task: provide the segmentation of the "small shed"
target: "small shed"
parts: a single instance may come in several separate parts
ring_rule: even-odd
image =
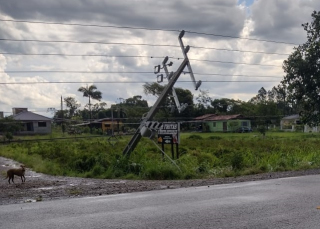
[[[293,115],[287,116],[281,119],[280,124],[280,129],[284,131],[294,131],[296,130],[296,126],[300,123],[300,119],[299,114],[295,114]]]
[[[90,127],[90,126],[97,129],[102,129],[103,133],[111,134],[113,132],[118,132],[122,131],[123,127],[123,124],[122,119],[112,118],[104,118],[102,119],[94,120],[91,122],[85,122],[80,124],[72,125],[72,127],[83,127],[87,126]]]
[[[295,114],[293,115],[287,116],[281,119],[280,126],[281,130],[286,131],[302,131],[306,133],[310,133],[311,132],[316,133],[320,132],[320,126],[315,126],[311,127],[311,126],[301,123],[300,117],[299,114]]]
[[[23,111],[19,113],[14,115],[13,118],[15,120],[20,121],[23,127],[19,134],[47,134],[51,133],[51,119],[47,117],[28,111]]]

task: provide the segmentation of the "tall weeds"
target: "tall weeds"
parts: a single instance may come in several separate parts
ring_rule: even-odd
[[[215,136],[197,134],[182,136],[180,147],[180,159],[174,158],[175,164],[162,155],[160,150],[148,139],[142,139],[130,157],[123,156],[122,151],[130,138],[123,138],[114,146],[108,143],[107,139],[102,138],[90,139],[76,139],[15,143],[0,146],[0,155],[6,157],[14,159],[39,172],[56,175],[103,178],[150,179],[186,179],[216,177],[234,176],[267,172],[308,169],[320,167],[320,150],[318,146],[319,135],[309,135],[305,137],[295,137],[291,134],[287,139],[283,133],[281,137],[256,138],[251,135]],[[171,145],[165,145],[165,152],[171,156]]]

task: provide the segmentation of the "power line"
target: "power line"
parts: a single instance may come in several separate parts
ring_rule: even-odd
[[[193,46],[192,45],[189,47],[200,49],[209,49],[223,51],[228,51],[239,52],[252,53],[261,54],[278,55],[289,55],[291,54],[283,53],[266,52],[258,51],[242,50],[234,49],[218,48],[209,47]]]
[[[179,32],[182,30],[172,29],[165,29],[153,28],[139,27],[125,26],[105,25],[88,24],[72,23],[66,23],[50,22],[36,21],[18,20],[4,19],[0,19],[0,21],[5,22],[13,22],[24,23],[41,24],[62,25],[75,26],[90,27],[111,28],[127,29],[140,30],[160,31],[173,32]],[[248,40],[253,41],[266,42],[284,44],[295,45],[299,45],[297,44],[288,42],[269,40],[264,39],[250,38],[235,36],[218,34],[210,33],[197,32],[193,31],[188,31],[186,30],[185,32],[193,34],[209,36],[222,37],[236,39]]]
[[[62,81],[64,82],[58,81],[49,81],[45,82],[0,82],[0,85],[18,85],[37,84],[80,84],[78,83],[85,84],[132,84],[151,83],[155,83],[152,81],[153,82],[141,81],[125,81],[121,82],[117,81]],[[204,80],[201,82],[206,83],[253,83],[272,82],[278,82],[280,81],[252,80],[248,81],[238,80]],[[178,81],[181,83],[189,83],[194,81]]]
[[[195,59],[189,58],[189,60],[198,61],[209,62],[216,63],[231,64],[247,65],[265,66],[280,67],[279,65],[266,64],[250,63],[239,62],[225,61],[209,60]]]
[[[144,30],[159,31],[176,32],[180,32],[180,30],[170,29],[163,29],[153,28],[139,27],[123,26],[105,25],[88,24],[72,23],[66,23],[52,22],[34,21],[18,20],[4,19],[0,19],[0,21],[6,22],[4,21],[11,22],[26,23],[35,24],[39,24],[58,25],[76,26],[87,27],[91,27],[110,28],[131,29],[136,30]]]
[[[268,75],[262,76],[255,76],[240,74],[236,74],[232,75],[228,74],[210,73],[195,73],[193,74],[200,75],[216,76],[223,76],[238,77],[246,77],[261,78],[281,78],[278,76],[266,76]]]
[[[279,41],[269,40],[253,38],[247,38],[235,36],[224,35],[209,33],[196,32],[190,31],[184,31],[187,33],[191,33],[201,35],[213,36],[220,37],[231,38],[236,39],[240,39],[253,41],[266,42],[275,43],[284,44],[295,45],[299,45],[295,43],[294,43]]]
[[[106,74],[104,73],[113,74],[122,74],[120,73],[129,74],[154,74],[154,72],[149,72],[129,71],[125,72],[113,71],[90,71],[92,72],[85,71],[81,71],[63,70],[7,70],[9,71],[1,72],[0,73],[72,73],[91,74]]]
[[[80,41],[58,40],[47,40],[25,39],[12,39],[0,38],[0,41],[25,42],[31,42],[52,43],[64,43],[85,44],[96,44],[117,45],[139,46],[163,47],[181,48],[177,45],[172,45],[166,44],[168,45],[155,44],[139,43],[135,44],[123,42],[112,42],[90,41]],[[289,55],[291,54],[283,53],[264,52],[260,51],[240,50],[236,49],[216,48],[212,47],[190,46],[191,47],[197,49],[204,49],[222,51],[242,52],[247,53],[265,54],[272,55]],[[100,54],[94,55],[96,54],[90,55],[91,54],[86,55],[82,55],[62,54],[22,54],[6,53],[4,52],[0,54],[17,55],[53,55],[74,56],[109,56],[107,55]],[[123,57],[140,57],[138,56],[120,56]]]
[[[0,54],[5,55],[12,55],[31,56],[62,56],[81,57],[87,57],[85,56],[92,57],[107,57],[124,58],[165,58],[165,56],[154,56],[136,55],[116,55],[98,54],[73,54],[55,53],[18,53],[0,52]],[[171,58],[175,58],[173,57],[168,57]]]
[[[27,53],[16,53],[4,52],[0,52],[0,54],[9,55],[29,55],[36,56],[34,55],[44,56],[70,56],[83,57],[87,56],[94,57],[94,56],[101,57],[119,57],[123,58],[128,57],[138,57],[157,58],[165,58],[163,57],[144,56],[138,55],[118,55],[120,56],[101,54],[73,54],[55,53],[49,54],[43,53],[45,54]],[[270,52],[256,51],[246,50],[232,49],[222,48],[206,47],[194,46],[190,46],[190,47],[198,49],[205,49],[221,51],[237,52],[250,53],[262,54],[273,55],[286,55],[284,56],[291,55],[288,53],[280,53]]]
[[[77,71],[59,70],[7,70],[6,73],[29,73],[27,72],[39,73],[43,72],[48,73],[144,73],[152,73],[150,72],[122,72],[102,71],[94,71],[90,72],[86,71]],[[225,61],[211,60],[197,59],[189,58],[189,60],[196,61],[208,62],[215,63],[229,64],[246,65],[260,66],[273,67],[282,67],[279,65],[268,64],[250,63],[241,62]],[[173,59],[177,59],[179,60],[181,58],[171,58]]]
[[[4,41],[21,42],[21,41],[26,42],[31,42],[50,43],[65,43],[84,44],[94,44],[119,45],[124,45],[139,46],[143,46],[162,47],[179,47],[180,49],[180,46],[176,45],[172,45],[166,44],[163,45],[159,44],[157,45],[153,44],[139,43],[135,44],[122,42],[111,42],[93,41],[79,41],[61,40],[47,40],[29,39],[18,39],[4,38],[0,38],[0,41]]]
[[[161,59],[159,58],[164,58],[166,57],[153,56],[149,56],[129,55],[122,55],[118,56],[114,55],[92,54],[83,55],[77,54],[24,54],[12,53],[0,52],[0,54],[17,55],[30,55],[49,56],[79,56],[77,57],[90,56],[108,57],[123,58],[134,58],[138,57],[140,58],[142,57],[153,58],[157,59],[155,58]],[[228,61],[221,61],[213,60],[199,59],[189,58],[189,60],[198,61],[208,62],[219,63],[233,64],[248,65],[268,66],[274,66],[279,67],[279,65],[258,64],[252,63],[243,63]],[[182,57],[169,57],[169,58],[178,60],[182,59]]]
[[[128,74],[154,74],[154,72],[128,72],[110,71],[94,71],[90,72],[84,71],[56,71],[42,70],[36,71],[38,70],[33,71],[25,70],[27,71],[21,70],[23,71],[16,70],[18,71],[10,71],[0,72],[0,74],[3,73],[72,73],[91,74],[116,74],[123,74],[121,73]],[[195,73],[197,72],[193,73],[196,75],[213,76],[221,76],[240,77],[245,77],[264,78],[279,78],[279,76],[272,76],[264,75],[266,76],[260,75],[261,76],[257,75],[254,76],[242,74],[232,74],[234,75],[229,74],[209,73]],[[190,74],[187,72],[182,72],[185,74]],[[163,73],[164,75],[164,72],[159,72],[159,74]]]

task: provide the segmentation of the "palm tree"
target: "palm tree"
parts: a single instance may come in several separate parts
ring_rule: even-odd
[[[94,85],[88,86],[88,85],[85,87],[81,87],[77,90],[80,92],[82,92],[84,97],[88,97],[89,99],[89,104],[88,102],[90,113],[90,123],[91,121],[92,116],[91,107],[91,98],[100,101],[102,98],[102,93],[99,91],[98,91],[96,86]],[[91,124],[90,127],[91,129]]]

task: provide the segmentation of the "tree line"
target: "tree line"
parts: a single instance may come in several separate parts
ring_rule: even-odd
[[[160,106],[154,119],[160,121],[191,121],[196,117],[207,114],[229,115],[236,114],[241,114],[262,124],[277,124],[283,116],[295,113],[297,112],[297,106],[285,96],[285,91],[279,86],[268,91],[263,87],[258,91],[256,96],[247,101],[236,100],[228,98],[213,99],[209,96],[209,92],[200,90],[198,95],[195,97],[190,90],[181,88],[174,88],[179,99],[180,104],[188,104],[185,110],[179,113],[173,98],[170,94]],[[53,117],[58,123],[67,120],[72,123],[108,118],[123,119],[125,123],[129,123],[133,126],[137,126],[142,118],[151,108],[146,100],[144,100],[142,95],[136,95],[127,99],[121,98],[118,104],[112,104],[108,109],[106,103],[101,102],[102,96],[102,92],[98,91],[96,85],[81,87],[78,91],[83,93],[83,96],[88,97],[88,103],[80,110],[81,104],[72,97],[63,98],[67,109],[57,111]],[[143,90],[145,95],[151,95],[158,97],[164,89],[165,85],[161,85],[157,83],[147,83],[143,85]],[[91,104],[92,100],[97,100],[97,103]]]

